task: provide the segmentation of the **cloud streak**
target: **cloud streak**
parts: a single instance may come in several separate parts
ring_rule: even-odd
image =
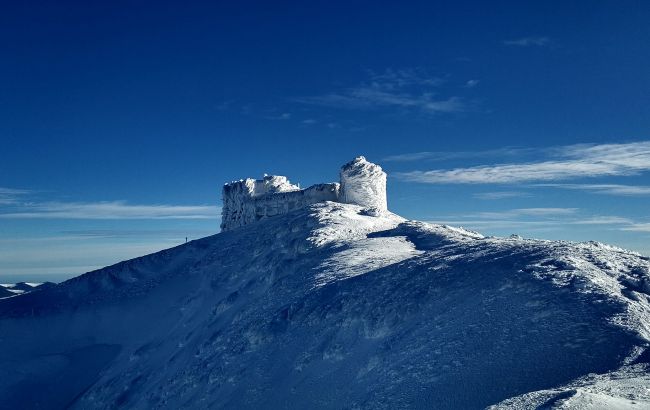
[[[425,93],[418,95],[407,93],[399,93],[364,86],[363,87],[351,88],[346,90],[341,93],[332,93],[321,96],[309,97],[305,97],[297,100],[300,102],[339,108],[352,109],[371,109],[385,107],[415,108],[427,113],[450,113],[464,111],[464,105],[459,97],[452,97],[445,99],[435,99],[431,93]]]
[[[547,161],[509,164],[486,165],[445,170],[418,171],[395,173],[396,178],[407,181],[434,184],[500,184],[539,181],[548,181],[610,176],[627,176],[650,170],[650,140],[632,143],[616,144],[581,144],[554,148],[551,152],[559,158]]]
[[[288,112],[286,112],[276,115],[270,115],[265,117],[266,119],[271,120],[289,120],[292,118],[292,114]]]
[[[599,194],[623,196],[646,196],[650,195],[650,186],[640,186],[616,184],[536,184],[537,187],[548,187],[566,189],[587,191]]]
[[[634,224],[633,221],[628,218],[621,217],[617,216],[593,216],[587,218],[565,222],[574,225],[619,225],[621,224],[626,225],[630,225]]]
[[[551,230],[564,229],[567,221],[571,221],[578,220],[579,208],[567,208],[547,207],[545,208],[520,208],[489,212],[479,212],[444,216],[434,221],[429,222],[448,225],[468,227],[472,229],[508,229]]]
[[[564,231],[569,226],[574,225],[586,227],[590,226],[599,230],[603,229],[632,232],[650,232],[650,223],[645,220],[635,220],[631,218],[613,215],[585,215],[578,208],[520,208],[494,212],[480,212],[445,216],[430,222],[455,226],[463,226],[473,229],[487,229],[491,230],[518,229],[533,231]]]
[[[641,232],[649,232],[650,234],[650,223],[634,223],[624,227],[620,230],[628,231]]]
[[[107,202],[59,202],[25,203],[11,210],[0,211],[0,218],[5,219],[128,219],[214,219],[218,217],[219,208],[214,206],[144,205],[132,205],[124,201],[109,201]]]
[[[371,83],[374,87],[385,89],[393,89],[402,88],[410,86],[427,86],[436,87],[440,86],[446,82],[444,78],[428,75],[424,70],[411,68],[407,69],[390,69],[390,68],[381,73],[377,73],[373,71],[369,71]]]
[[[467,215],[470,217],[486,219],[498,219],[508,217],[508,218],[517,217],[542,217],[546,218],[551,217],[573,215],[578,211],[578,208],[550,208],[521,208],[495,212],[482,212],[475,214]]]
[[[515,147],[505,147],[496,149],[480,151],[452,151],[448,152],[440,151],[425,151],[387,156],[381,160],[385,162],[406,162],[426,160],[433,161],[437,161],[459,159],[484,158],[495,157],[513,156],[522,155],[534,152],[532,149]]]
[[[0,187],[0,205],[5,205],[17,203],[20,198],[25,195],[31,193],[28,190],[16,189]]]
[[[464,111],[465,107],[461,98],[455,96],[441,98],[432,90],[444,83],[444,79],[427,75],[421,70],[410,69],[396,70],[389,69],[380,74],[371,72],[369,80],[357,86],[318,96],[304,97],[295,99],[297,102],[345,109],[364,110],[386,108],[398,108],[416,110],[429,114],[450,113]]]
[[[514,191],[497,191],[495,192],[486,192],[474,194],[474,198],[485,200],[494,200],[507,199],[521,197],[528,197],[532,195],[524,192]]]
[[[530,37],[526,37],[508,40],[504,40],[503,44],[509,46],[526,47],[535,46],[540,47],[548,45],[550,43],[550,39],[548,37],[538,36],[534,36]]]

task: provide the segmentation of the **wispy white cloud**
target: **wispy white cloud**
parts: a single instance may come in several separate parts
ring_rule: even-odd
[[[479,231],[484,230],[519,230],[524,229],[528,231],[542,231],[557,230],[561,229],[561,224],[550,222],[547,220],[530,220],[508,219],[475,219],[455,218],[440,218],[427,221],[428,223],[441,224],[453,226],[459,226]]]
[[[620,229],[625,231],[646,232],[650,232],[650,223],[633,223],[629,225],[622,228]]]
[[[364,86],[362,87],[351,88],[339,93],[332,93],[321,96],[299,98],[300,102],[350,109],[369,109],[373,108],[394,106],[404,108],[416,108],[428,113],[449,113],[462,111],[464,107],[460,97],[452,97],[445,99],[435,99],[431,93],[425,93],[418,95],[407,93],[397,93]]]
[[[577,225],[626,225],[633,224],[633,221],[628,218],[617,216],[604,216],[601,215],[597,216],[593,216],[577,220],[567,221],[567,223]]]
[[[521,47],[538,46],[545,46],[549,44],[551,40],[547,37],[541,36],[532,36],[530,37],[525,37],[514,39],[509,40],[505,40],[503,43],[508,46],[517,46]]]
[[[396,70],[389,69],[382,73],[369,72],[369,80],[357,86],[318,96],[295,98],[297,102],[349,109],[371,109],[393,107],[418,110],[422,112],[431,114],[440,113],[449,113],[463,111],[465,107],[461,99],[456,96],[441,98],[432,90],[444,83],[444,78],[430,76],[421,70],[410,69]]]
[[[478,230],[485,229],[492,230],[515,229],[522,229],[540,231],[557,230],[566,228],[566,221],[571,220],[577,220],[579,217],[579,208],[572,208],[544,207],[546,208],[524,208],[508,209],[500,211],[482,212],[474,212],[443,216],[429,222],[454,226],[462,226]]]
[[[540,218],[513,218],[493,219],[467,218],[460,217],[439,218],[427,221],[431,223],[460,226],[486,234],[505,235],[516,233],[528,237],[539,238],[551,234],[551,238],[559,238],[566,239],[569,232],[584,240],[597,240],[609,243],[612,231],[621,231],[630,233],[645,234],[650,233],[650,223],[628,223],[628,219],[611,216],[578,218],[574,217],[566,218],[559,217],[550,219]],[[617,244],[624,247],[634,249],[647,255],[650,250],[645,242],[629,236],[627,241]],[[571,226],[580,226],[581,229],[567,228]],[[583,232],[582,227],[588,229]]]
[[[473,79],[471,79],[466,82],[464,86],[467,88],[472,88],[476,87],[479,83],[479,80]]]
[[[485,200],[496,200],[513,198],[522,197],[529,197],[530,195],[529,193],[517,191],[496,191],[494,192],[489,192],[477,193],[473,195],[475,198]]]
[[[370,69],[369,74],[372,85],[378,88],[387,89],[393,89],[402,88],[410,86],[427,86],[436,87],[444,84],[445,80],[444,78],[430,75],[424,70],[416,68],[396,69],[389,68],[382,73],[378,73]]]
[[[267,116],[264,118],[271,120],[288,120],[292,118],[292,114],[288,112],[283,112],[285,113],[276,114]]]
[[[13,204],[17,202],[21,197],[30,193],[31,191],[20,189],[16,189],[0,187],[0,205],[4,205]]]
[[[650,186],[640,186],[616,184],[537,184],[534,186],[543,187],[547,187],[587,191],[599,194],[627,196],[643,196],[650,195]]]
[[[187,229],[120,229],[115,228],[111,229],[89,229],[65,230],[60,232],[60,236],[54,238],[87,239],[91,238],[95,239],[116,238],[141,238],[148,237],[176,239],[185,237],[198,238],[208,236],[215,233],[214,229],[210,230],[204,229],[192,229],[188,231]]]
[[[433,161],[437,161],[459,159],[482,158],[497,157],[501,158],[503,157],[523,155],[535,151],[531,149],[516,147],[504,147],[496,149],[477,151],[426,151],[402,154],[390,155],[381,160],[385,162],[405,162],[426,160]]]
[[[114,240],[113,242],[81,240],[72,243],[56,242],[49,241],[40,245],[35,251],[34,244],[23,244],[18,246],[0,247],[0,259],[3,263],[0,267],[0,273],[9,274],[50,274],[54,273],[77,274],[112,264],[124,260],[137,257],[184,243],[180,239],[174,242],[152,238],[135,241]]]
[[[429,222],[457,226],[462,226],[472,229],[480,230],[482,229],[502,232],[513,229],[527,231],[566,231],[568,226],[574,226],[591,227],[598,230],[619,231],[650,232],[650,223],[645,220],[636,220],[632,218],[614,215],[603,215],[585,214],[583,210],[575,208],[520,208],[491,212],[482,212],[468,213],[444,216]]]
[[[107,202],[56,202],[26,203],[14,206],[9,209],[0,210],[0,218],[7,219],[25,219],[29,218],[50,219],[212,219],[218,217],[219,210],[218,206],[211,206],[201,205],[197,206],[163,205],[132,205],[124,201],[109,201]]]
[[[15,228],[10,231],[0,229],[0,275],[18,275],[59,274],[55,277],[66,277],[123,260],[184,243],[186,238],[195,239],[217,232],[220,209],[217,205],[132,204],[124,201],[88,202],[40,201],[43,191],[37,195],[32,191],[3,188],[1,193],[11,196],[12,200],[0,204],[0,228],[11,223]],[[111,220],[108,225],[97,220]]]
[[[473,218],[501,219],[505,217],[526,217],[530,216],[539,217],[551,217],[571,215],[575,214],[578,210],[578,208],[564,208],[547,207],[543,208],[520,208],[494,212],[483,212],[467,215],[468,217]]]
[[[650,140],[632,143],[614,144],[583,144],[558,147],[551,150],[552,154],[560,158],[545,161],[508,164],[486,165],[446,170],[442,169],[427,171],[417,171],[397,173],[393,175],[403,180],[423,183],[438,184],[491,184],[516,183],[534,181],[546,181],[605,176],[623,176],[634,175],[644,171],[650,170]]]

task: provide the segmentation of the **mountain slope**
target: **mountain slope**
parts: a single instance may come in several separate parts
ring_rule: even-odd
[[[519,395],[518,403],[540,404],[522,395],[559,389],[590,373],[606,374],[634,367],[640,390],[648,389],[645,352],[650,336],[650,261],[645,257],[599,243],[575,243],[488,237],[461,229],[409,221],[388,212],[367,214],[359,206],[325,203],[92,272],[45,291],[0,300],[0,401],[13,407],[74,408],[482,408]],[[640,391],[637,399],[649,403]],[[602,400],[617,399],[604,393]]]
[[[43,290],[57,285],[52,282],[35,283],[19,282],[18,283],[8,284],[0,284],[0,298],[10,297],[27,293],[37,290]]]

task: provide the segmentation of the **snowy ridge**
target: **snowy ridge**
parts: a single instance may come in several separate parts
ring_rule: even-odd
[[[341,408],[482,408],[493,405],[509,408],[535,407],[551,400],[558,405],[592,402],[647,405],[650,296],[650,260],[646,257],[602,244],[487,237],[463,229],[406,220],[385,210],[371,215],[363,207],[328,201],[84,275],[47,290],[0,301],[0,334],[12,336],[0,338],[0,401],[16,407],[127,408],[145,409],[238,408]]]

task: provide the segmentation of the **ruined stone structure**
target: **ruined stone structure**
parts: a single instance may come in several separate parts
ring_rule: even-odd
[[[247,179],[224,184],[222,195],[223,201],[221,231],[227,231],[266,218],[287,213],[315,203],[330,201],[354,204],[379,212],[387,209],[386,192],[386,175],[378,165],[369,162],[363,157],[358,157],[342,167],[340,173],[340,183],[317,184],[305,189],[290,183],[285,176],[264,176],[262,180]]]
[[[386,174],[379,165],[369,162],[362,156],[356,158],[342,167],[340,173],[340,202],[354,204],[383,211],[387,210],[386,187]]]

